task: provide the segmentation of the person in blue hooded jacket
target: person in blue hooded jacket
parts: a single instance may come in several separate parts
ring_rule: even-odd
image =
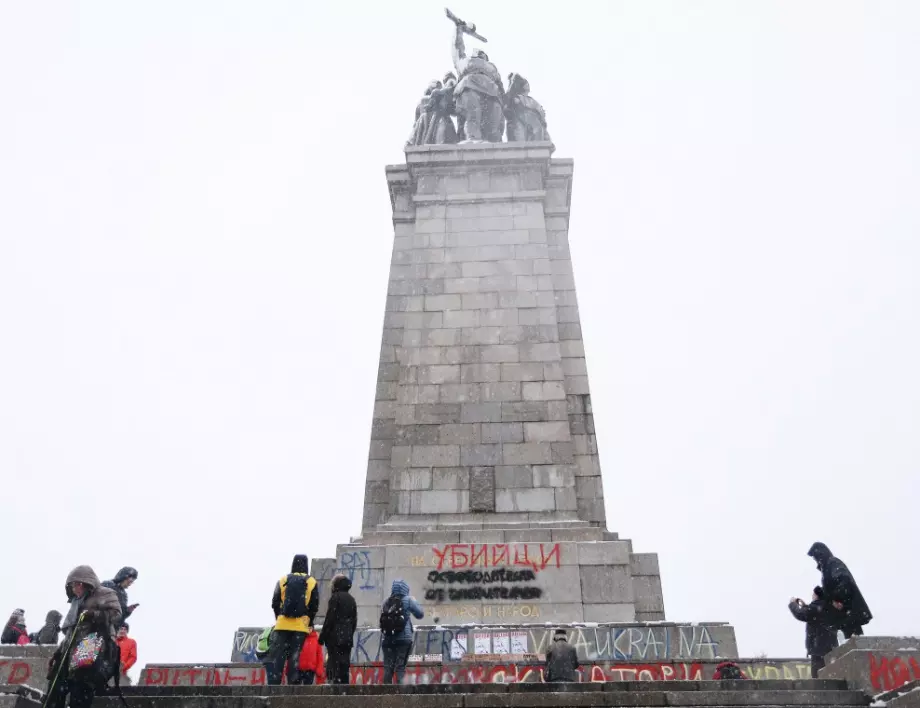
[[[397,683],[402,683],[413,642],[414,632],[411,616],[421,620],[424,616],[424,612],[416,600],[409,595],[410,589],[405,581],[398,579],[392,582],[391,595],[383,604],[381,617],[382,646],[384,657],[384,669],[383,684],[391,684],[395,675]]]

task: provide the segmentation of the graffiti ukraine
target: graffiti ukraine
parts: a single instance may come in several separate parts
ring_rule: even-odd
[[[684,627],[575,627],[569,629],[569,643],[576,648],[579,657],[586,661],[601,660],[623,661],[657,659],[712,659],[718,656],[718,644],[705,626]],[[451,658],[451,645],[454,639],[462,639],[462,645],[467,646],[465,639],[468,632],[467,628],[418,630],[415,634],[412,653],[424,656],[438,654],[445,658]],[[358,663],[381,661],[382,655],[379,630],[357,630],[351,661]],[[543,654],[551,644],[554,629],[550,627],[523,627],[528,653]],[[477,633],[490,632],[490,628],[477,628]]]
[[[569,643],[576,648],[579,658],[585,661],[629,661],[713,659],[719,656],[719,645],[707,626],[632,626],[568,627]],[[423,656],[438,655],[445,659],[451,658],[451,644],[460,639],[465,647],[468,627],[452,627],[432,628],[418,627],[414,635],[413,654]],[[357,629],[351,659],[352,663],[369,663],[382,661],[381,635],[378,629]],[[261,628],[241,628],[235,634],[232,661],[256,663],[255,651]],[[525,644],[529,653],[540,654],[545,652],[552,642],[553,628],[540,625],[520,627],[520,631],[526,634]],[[494,628],[477,628],[476,632],[491,632]]]

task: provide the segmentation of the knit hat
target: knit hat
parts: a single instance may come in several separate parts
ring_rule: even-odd
[[[308,566],[309,564],[307,555],[303,554],[298,554],[293,557],[291,572],[294,573],[308,573]]]

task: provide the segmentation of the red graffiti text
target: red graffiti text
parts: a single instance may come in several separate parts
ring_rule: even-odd
[[[266,683],[265,669],[260,665],[251,667],[163,667],[148,666],[142,674],[140,685],[159,686],[222,686],[245,685],[262,685]]]
[[[421,664],[409,665],[406,670],[405,681],[411,684],[465,684],[488,683],[544,683],[543,667],[537,664],[517,663],[499,663],[492,664],[425,665]],[[631,663],[598,662],[585,665],[579,670],[581,682],[702,680],[706,677],[701,663],[680,663],[660,662],[643,664]],[[383,665],[376,664],[367,666],[352,666],[351,671],[351,684],[381,684],[383,679]]]
[[[26,683],[32,675],[32,670],[29,663],[21,661],[0,660],[0,684],[6,684],[13,685]]]
[[[438,571],[445,568],[458,569],[480,567],[525,566],[537,572],[551,566],[557,568],[561,567],[560,544],[523,544],[447,544],[443,548],[433,547]]]
[[[873,653],[869,655],[871,684],[876,692],[888,691],[893,690],[915,679],[920,679],[920,665],[913,656],[904,658],[897,656],[888,656]]]

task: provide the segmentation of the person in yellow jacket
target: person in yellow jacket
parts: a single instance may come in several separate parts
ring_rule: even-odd
[[[319,607],[319,591],[316,580],[308,574],[308,556],[301,554],[294,556],[291,573],[282,577],[275,585],[272,601],[272,607],[276,620],[271,650],[273,655],[274,669],[271,682],[279,685],[287,662],[287,683],[293,685],[302,683],[299,668],[299,655],[307,635],[312,629],[313,622]]]

